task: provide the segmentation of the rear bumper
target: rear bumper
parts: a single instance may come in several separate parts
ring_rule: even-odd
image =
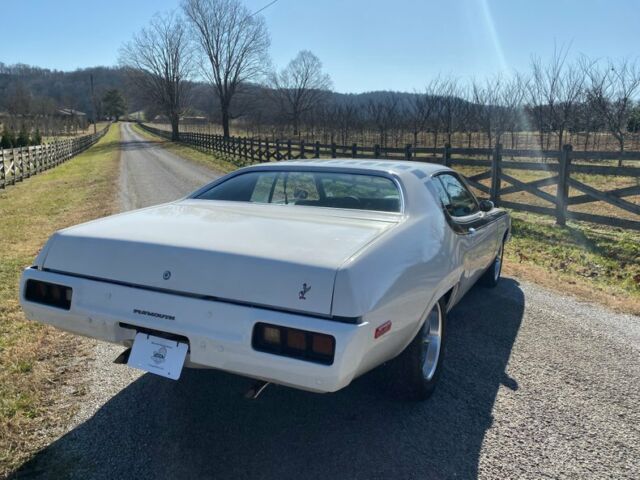
[[[321,392],[332,392],[347,386],[358,373],[359,367],[369,345],[370,327],[367,322],[356,325],[347,324],[301,315],[221,302],[185,297],[48,272],[31,268],[24,271],[20,287],[20,300],[27,317],[32,320],[49,324],[66,331],[130,347],[135,336],[136,330],[120,326],[124,324],[185,336],[189,339],[190,348],[186,366],[215,368],[246,376],[306,390]],[[251,345],[253,327],[258,321],[333,335],[336,340],[335,358],[331,366],[255,351]],[[24,297],[24,286],[29,278],[72,287],[73,294],[70,311],[27,301]],[[133,311],[159,312],[175,319],[147,317]]]

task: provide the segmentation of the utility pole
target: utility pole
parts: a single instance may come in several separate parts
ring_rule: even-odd
[[[90,74],[90,83],[92,100],[94,111],[93,125],[94,131],[94,135],[97,131],[97,114],[98,116],[97,108],[97,104],[95,95],[94,86],[93,74]]]

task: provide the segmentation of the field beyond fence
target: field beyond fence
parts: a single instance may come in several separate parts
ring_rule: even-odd
[[[98,142],[107,132],[109,124],[101,130],[96,133],[75,138],[60,140],[35,146],[0,150],[0,188],[12,185],[36,174],[54,167],[79,154]]]
[[[571,145],[565,145],[562,151],[521,150],[503,149],[500,144],[492,148],[417,148],[407,144],[403,149],[375,146],[324,144],[319,142],[291,141],[272,141],[265,139],[230,137],[191,132],[180,132],[180,141],[209,153],[223,155],[234,159],[238,165],[294,159],[321,158],[330,159],[334,158],[403,160],[434,163],[456,168],[476,192],[491,199],[496,205],[516,210],[554,216],[558,224],[564,225],[567,219],[577,220],[618,227],[640,230],[640,152],[596,152],[574,151]],[[170,139],[170,131],[141,124],[148,132]],[[625,166],[616,166],[620,160],[624,160]]]

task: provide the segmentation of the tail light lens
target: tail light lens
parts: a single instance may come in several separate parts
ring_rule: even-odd
[[[29,301],[67,310],[70,310],[72,295],[72,288],[65,286],[31,279],[26,281],[25,292],[25,299]]]
[[[255,350],[329,365],[333,363],[335,352],[335,338],[331,335],[263,323],[257,323],[253,329],[252,345]]]

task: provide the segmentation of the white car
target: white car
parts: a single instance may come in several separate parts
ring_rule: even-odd
[[[446,336],[446,313],[479,279],[485,286],[495,286],[500,276],[504,243],[510,235],[510,217],[487,200],[478,201],[457,173],[440,165],[412,162],[344,159],[340,160],[289,161],[251,166],[222,177],[182,200],[112,216],[55,232],[21,280],[21,302],[27,317],[75,333],[129,347],[119,362],[176,379],[184,366],[220,369],[259,380],[317,392],[334,392],[347,386],[355,378],[388,361],[395,390],[408,397],[425,398],[431,394],[441,370]]]

